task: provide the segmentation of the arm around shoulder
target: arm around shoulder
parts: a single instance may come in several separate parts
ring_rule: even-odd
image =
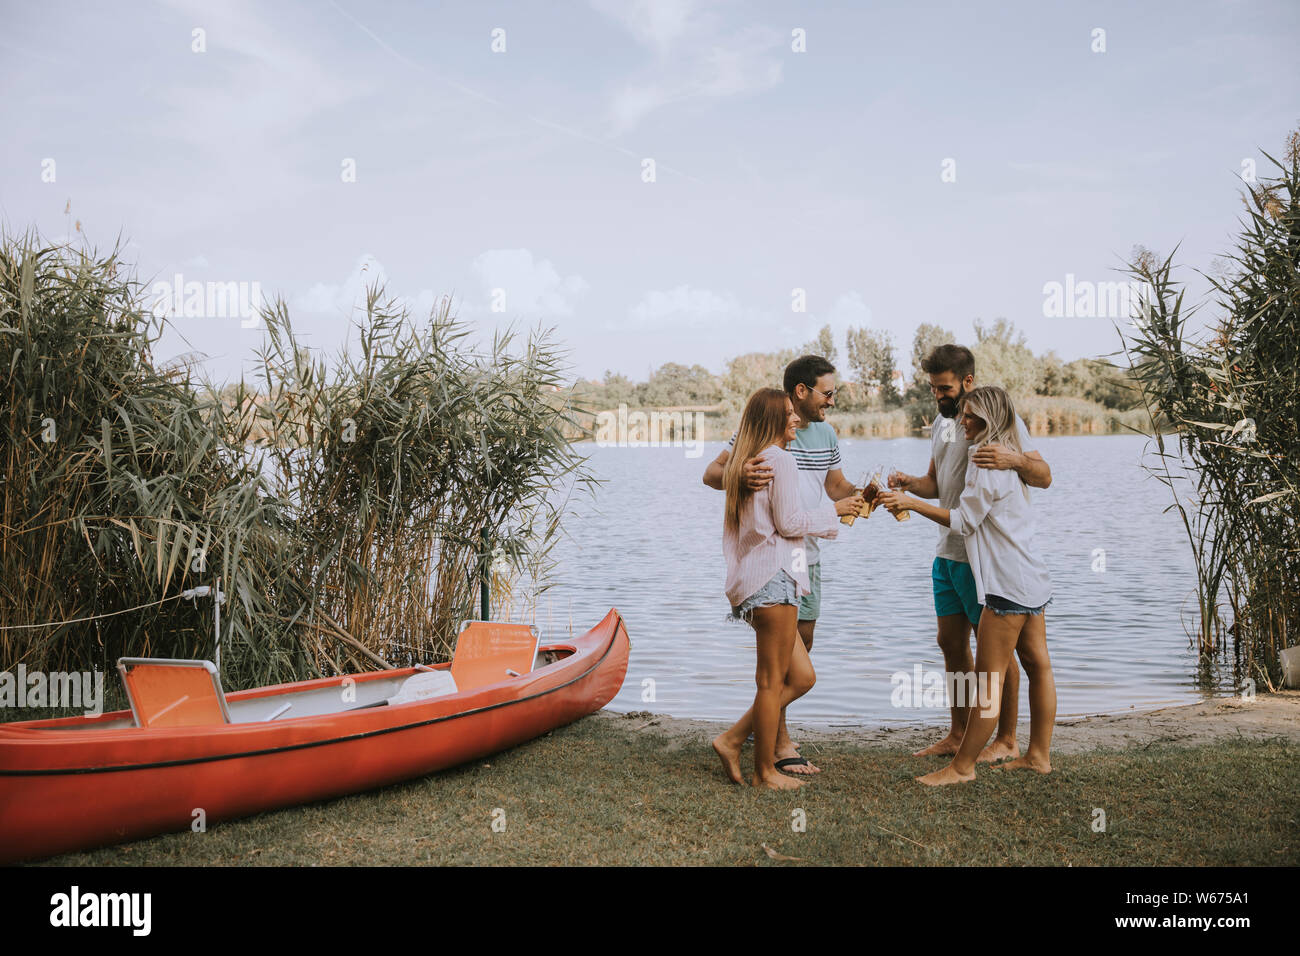
[[[1052,473],[1049,465],[1036,450],[1023,453],[1025,461],[1023,465],[1015,469],[1023,481],[1029,486],[1042,489],[1050,487],[1052,480]]]
[[[837,536],[839,528],[838,516],[835,505],[828,501],[813,511],[803,510],[798,493],[798,471],[793,459],[787,452],[781,451],[768,457],[774,472],[773,480],[770,487],[773,524],[778,532],[785,537],[801,537],[809,535],[820,537],[833,538]]]
[[[715,460],[709,463],[703,476],[703,483],[709,487],[719,491],[723,490],[723,477],[725,466],[730,456],[729,449],[724,449]]]
[[[951,509],[949,526],[951,530],[963,536],[968,536],[980,525],[992,510],[996,502],[1008,493],[1004,482],[1008,480],[1018,483],[1019,479],[1011,478],[1011,472],[985,469],[976,469],[971,479],[967,482],[956,509]]]

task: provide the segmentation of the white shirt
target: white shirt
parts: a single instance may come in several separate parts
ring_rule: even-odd
[[[965,485],[956,508],[950,510],[950,530],[964,539],[980,603],[985,605],[987,594],[993,594],[1030,608],[1037,608],[1047,603],[1053,593],[1050,575],[1035,546],[1030,490],[1015,471],[979,468],[973,461],[968,463]]]
[[[937,416],[933,421],[931,433],[932,451],[940,506],[950,511],[956,509],[966,481],[970,445],[958,420]],[[961,535],[940,526],[936,556],[964,563],[968,561],[966,544]],[[1024,421],[1017,415],[1016,420],[1022,450],[1027,452],[1034,449]]]

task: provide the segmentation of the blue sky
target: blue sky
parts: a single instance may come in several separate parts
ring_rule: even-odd
[[[969,339],[974,319],[1010,318],[1035,347],[1069,359],[1112,351],[1117,342],[1110,318],[1045,317],[1043,285],[1067,280],[1107,282],[1137,242],[1204,270],[1229,247],[1240,208],[1242,162],[1276,150],[1300,120],[1300,6],[1292,2],[835,4],[660,2],[393,4],[370,2],[99,5],[57,2],[12,7],[0,43],[0,216],[10,231],[34,228],[51,237],[107,246],[121,235],[143,278],[252,283],[285,298],[307,342],[332,351],[344,343],[357,290],[374,275],[424,313],[446,293],[483,334],[508,322],[554,326],[579,374],[598,377],[607,367],[640,378],[664,361],[698,362],[718,371],[732,355],[803,343],[824,323],[888,328],[905,351],[918,322],[936,322]],[[179,317],[162,353],[201,352],[215,378],[236,377],[261,337],[234,317]],[[791,310],[793,289],[806,290],[806,312]],[[505,312],[492,311],[493,289],[503,289]],[[655,181],[643,181],[644,159],[655,160]],[[804,30],[806,51],[792,50],[794,30]],[[493,52],[493,30],[504,30],[504,52]]]

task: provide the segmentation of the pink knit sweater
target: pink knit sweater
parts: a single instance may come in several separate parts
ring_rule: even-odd
[[[834,539],[838,533],[839,523],[834,503],[827,500],[812,511],[803,510],[799,497],[798,471],[793,455],[776,445],[771,445],[759,456],[774,470],[773,480],[741,505],[739,529],[728,528],[724,519],[723,550],[727,565],[726,594],[732,606],[738,606],[760,589],[780,571],[785,569],[798,584],[800,596],[810,592],[803,538],[808,535]]]

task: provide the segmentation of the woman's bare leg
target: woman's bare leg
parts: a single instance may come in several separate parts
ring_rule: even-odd
[[[787,693],[786,676],[797,635],[797,609],[792,605],[774,605],[754,609],[750,622],[755,630],[757,646],[756,691],[753,705],[734,726],[714,740],[713,747],[722,760],[728,775],[734,782],[740,782],[739,758],[740,748],[752,729],[755,739],[753,784],[778,789],[790,789],[803,785],[775,769],[775,742],[782,698]]]
[[[999,720],[996,737],[980,753],[977,762],[992,762],[1019,757],[1020,753],[1017,738],[1017,730],[1020,683],[1019,669],[1012,654],[1009,659],[1007,671],[1004,677]]]
[[[1029,681],[1030,737],[1026,755],[1002,765],[1006,769],[1032,769],[1042,773],[1051,773],[1050,750],[1057,707],[1056,690],[1045,635],[1045,615],[1029,615],[1016,648]]]
[[[790,664],[781,698],[783,707],[807,693],[815,685],[816,675],[808,658],[806,669],[802,667],[799,651],[800,644],[796,643],[792,652]],[[724,739],[739,746],[744,744],[753,732],[753,706],[730,728],[718,737],[719,741]],[[778,750],[781,744],[780,732],[778,728]],[[797,752],[797,745],[792,745]]]
[[[977,758],[997,726],[1000,713],[1003,679],[1026,615],[997,615],[986,608],[982,613],[977,635],[975,661],[977,704],[971,708],[961,744],[950,765],[940,770],[921,776],[917,780],[928,785],[941,785],[974,780]]]
[[[744,715],[730,728],[719,735],[712,741],[713,748],[723,762],[724,769],[729,779],[738,784],[745,783],[740,767],[740,758],[744,744],[753,732],[753,720],[754,710],[752,705]],[[783,686],[782,701],[794,700],[798,695],[788,682]]]
[[[785,705],[783,705],[779,722],[776,748],[779,759],[789,756],[799,756],[799,745],[793,742],[788,731]],[[797,625],[800,640],[805,650],[810,654],[817,620],[798,620]],[[796,699],[813,686],[810,684],[803,692],[795,695]]]
[[[816,674],[805,644],[803,640],[796,640],[793,645],[793,649],[782,695],[782,716],[789,703],[806,694],[816,684]],[[801,757],[800,753],[787,735],[783,742],[779,729],[775,755],[777,760]],[[810,775],[819,773],[820,769],[810,762],[803,764],[797,764],[782,768],[784,772],[799,775]]]

